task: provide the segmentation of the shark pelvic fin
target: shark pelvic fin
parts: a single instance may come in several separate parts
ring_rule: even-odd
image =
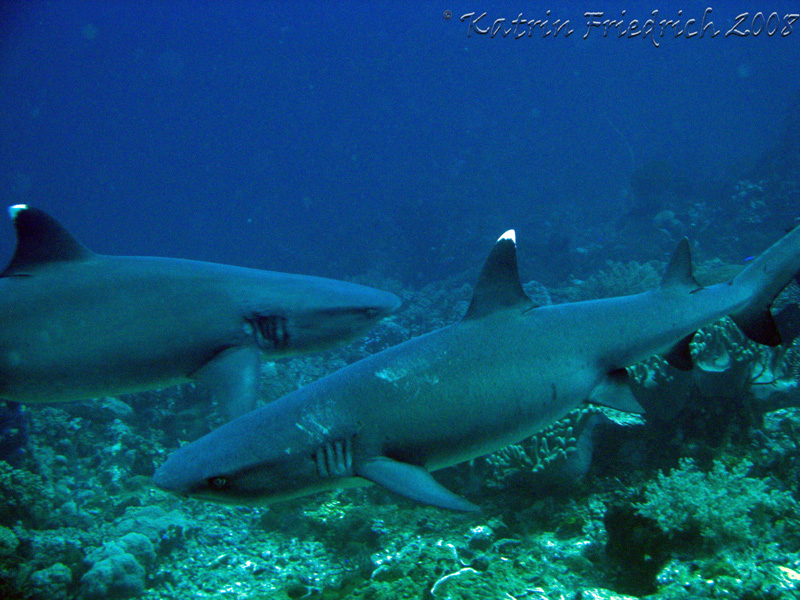
[[[627,371],[624,369],[617,369],[609,373],[592,391],[588,399],[590,403],[608,407],[620,411],[638,414],[644,414],[644,410],[634,396],[629,385]]]
[[[52,263],[84,260],[92,257],[93,253],[86,248],[52,217],[43,211],[23,205],[14,205],[8,209],[16,230],[17,238],[15,253],[5,270],[1,273],[0,277],[28,275],[38,267]]]
[[[796,303],[790,303],[773,316],[783,343],[790,344],[798,337],[800,337],[800,306]]]
[[[690,344],[696,332],[693,332],[683,338],[677,343],[664,355],[664,359],[672,366],[682,371],[688,371],[692,369],[694,365],[691,357]]]
[[[257,346],[240,346],[230,348],[221,352],[189,376],[208,387],[212,396],[226,416],[230,420],[254,409],[258,392],[260,356]]]
[[[796,278],[800,268],[800,227],[796,227],[751,262],[731,281],[731,285],[740,286],[749,291],[750,299],[746,305],[730,317],[748,338],[758,343],[771,346],[778,346],[782,340],[780,328],[770,311],[773,302],[783,289]]]
[[[684,237],[679,243],[668,265],[659,287],[662,289],[678,287],[689,287],[693,292],[703,288],[695,279],[693,273],[690,246],[687,238]]]
[[[533,303],[523,290],[518,271],[516,252],[515,231],[510,229],[498,239],[484,265],[474,290],[472,298],[464,319],[479,318],[499,309],[520,305],[532,307]]]
[[[448,490],[436,481],[427,470],[421,467],[397,461],[379,455],[360,464],[355,471],[357,475],[400,495],[424,504],[446,509],[464,511],[476,511],[480,509],[474,504]]]
[[[763,345],[775,347],[782,343],[782,337],[768,305],[766,309],[762,310],[757,307],[751,307],[747,310],[741,312],[730,316],[734,322],[749,339]]]

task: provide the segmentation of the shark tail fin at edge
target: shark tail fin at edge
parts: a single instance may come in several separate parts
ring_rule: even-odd
[[[770,310],[773,301],[800,271],[800,227],[796,227],[775,243],[753,261],[729,283],[734,286],[751,289],[751,297],[746,306],[729,316],[748,338],[758,343],[770,346],[778,346],[782,340],[778,328]]]

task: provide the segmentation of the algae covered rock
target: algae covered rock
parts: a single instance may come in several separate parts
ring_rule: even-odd
[[[72,580],[72,574],[69,568],[61,563],[55,563],[49,567],[35,572],[30,576],[26,587],[29,591],[29,597],[51,600],[67,600],[69,588]]]
[[[143,507],[129,507],[115,527],[115,535],[122,536],[134,532],[144,535],[154,544],[159,545],[159,550],[164,551],[166,545],[171,547],[175,545],[177,540],[182,540],[188,531],[195,528],[190,523],[180,512],[176,511],[167,512],[158,506],[145,506]]]
[[[17,521],[21,521],[27,525],[39,528],[45,527],[48,523],[53,510],[53,491],[45,482],[41,476],[23,469],[17,469],[0,460],[0,518],[0,524],[8,526],[14,525]]]
[[[19,545],[19,540],[16,534],[10,529],[0,525],[0,556],[7,556],[13,554]]]
[[[133,598],[139,597],[143,593],[145,585],[145,570],[134,557],[127,553],[120,553],[105,558],[95,563],[81,578],[80,599],[85,600],[109,600]]]

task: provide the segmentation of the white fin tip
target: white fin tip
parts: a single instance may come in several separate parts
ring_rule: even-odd
[[[16,218],[17,214],[22,211],[28,209],[28,206],[24,204],[16,204],[18,205],[13,205],[8,208],[9,214],[12,220]]]
[[[497,241],[499,242],[503,240],[509,239],[510,240],[516,245],[515,229],[511,229],[507,231],[502,235],[500,237]]]

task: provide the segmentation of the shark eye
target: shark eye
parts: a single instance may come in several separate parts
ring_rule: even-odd
[[[216,490],[224,490],[228,486],[228,482],[227,478],[220,476],[216,476],[218,477],[213,477],[208,479],[207,483],[210,488]]]

